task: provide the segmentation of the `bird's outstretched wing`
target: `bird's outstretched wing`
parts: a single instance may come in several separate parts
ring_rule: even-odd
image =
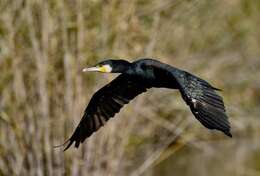
[[[230,130],[230,125],[228,119],[228,117],[225,112],[225,107],[222,99],[216,92],[216,90],[220,90],[212,86],[207,82],[189,73],[184,71],[178,70],[178,74],[173,74],[178,83],[181,94],[187,105],[189,105],[192,112],[197,119],[206,127],[210,129],[215,129],[219,130],[223,132],[228,136],[232,137]]]
[[[79,148],[78,147],[86,138],[90,136],[95,132],[102,126],[112,117],[119,112],[121,108],[131,100],[135,98],[138,95],[146,91],[150,87],[143,87],[146,86],[141,84],[135,79],[125,74],[121,74],[116,78],[108,84],[99,90],[94,94],[85,110],[84,114],[79,124],[72,135],[65,144],[68,142],[68,144],[63,151],[67,150],[75,141],[75,147]]]

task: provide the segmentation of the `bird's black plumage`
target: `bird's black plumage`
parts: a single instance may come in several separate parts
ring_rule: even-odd
[[[152,59],[141,59],[132,63],[122,60],[106,60],[96,65],[96,67],[86,69],[86,71],[96,71],[117,73],[121,73],[120,75],[108,84],[96,92],[91,99],[78,126],[68,141],[68,144],[64,150],[67,150],[75,141],[75,147],[78,147],[86,138],[90,136],[102,126],[112,117],[119,112],[122,107],[138,95],[153,87],[160,88],[160,87],[165,88],[178,89],[181,93],[182,97],[190,108],[194,116],[206,127],[210,129],[217,129],[232,137],[230,130],[230,125],[227,117],[223,100],[216,92],[217,89],[204,80],[187,72]]]

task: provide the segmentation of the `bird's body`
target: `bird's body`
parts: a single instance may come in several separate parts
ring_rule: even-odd
[[[153,59],[145,58],[146,59],[141,59],[132,63],[122,60],[107,60],[102,62],[91,68],[84,69],[84,71],[93,71],[119,73],[122,73],[108,84],[96,92],[91,99],[78,126],[73,134],[68,141],[69,143],[64,150],[68,149],[75,141],[75,147],[77,147],[88,137],[104,125],[107,120],[115,115],[126,104],[138,95],[153,87],[158,88],[163,88],[178,89],[186,103],[190,108],[195,117],[206,127],[210,129],[216,129],[221,131],[231,137],[230,128],[227,116],[225,112],[225,107],[222,99],[215,91],[220,89],[215,88],[205,81],[200,78],[180,69],[176,68]]]
[[[171,66],[152,59],[142,59],[131,63],[131,65],[122,73],[131,76],[135,81],[147,86],[148,87],[165,88],[178,89],[175,78],[171,75],[178,72],[178,69]]]

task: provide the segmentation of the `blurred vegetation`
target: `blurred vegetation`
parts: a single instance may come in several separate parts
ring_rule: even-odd
[[[260,0],[167,0],[163,1],[153,0],[135,0],[129,1],[109,0],[62,0],[0,0],[0,175],[160,175],[241,176],[260,176],[260,143],[259,138],[260,130],[260,30]],[[134,100],[103,128],[85,142],[78,150],[71,149],[63,153],[61,149],[53,149],[54,145],[60,144],[71,135],[79,121],[86,105],[94,92],[116,76],[97,73],[84,74],[79,71],[87,65],[91,65],[107,57],[126,59],[132,61],[142,57],[151,57],[189,71],[209,81],[214,85],[224,90],[222,93],[232,125],[233,138],[229,139],[217,132],[205,129],[193,116],[182,100],[178,92],[164,89],[152,90]]]

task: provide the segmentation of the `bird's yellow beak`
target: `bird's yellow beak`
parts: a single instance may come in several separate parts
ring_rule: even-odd
[[[112,69],[109,65],[101,65],[103,66],[98,66],[87,68],[85,68],[81,71],[86,72],[96,72],[109,73],[113,70]]]

